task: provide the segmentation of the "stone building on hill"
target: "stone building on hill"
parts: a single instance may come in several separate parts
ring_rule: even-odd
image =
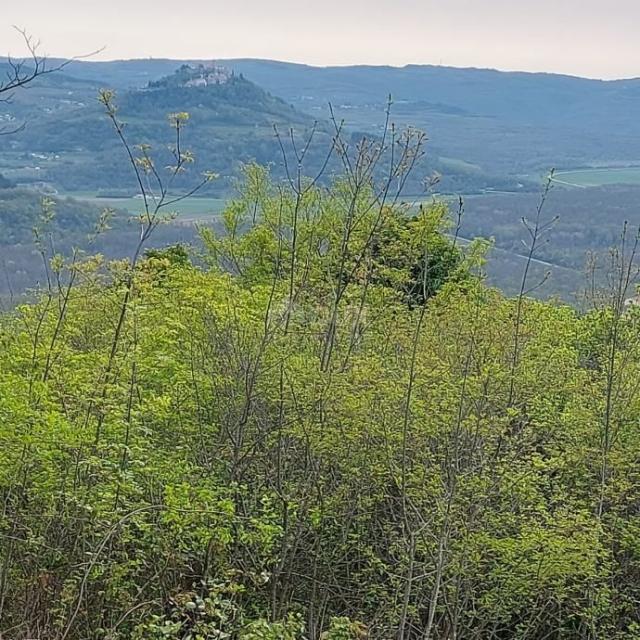
[[[212,63],[208,65],[201,64],[196,67],[190,66],[191,78],[185,82],[185,86],[190,87],[217,85],[224,84],[229,81],[232,76],[232,72],[227,68]]]

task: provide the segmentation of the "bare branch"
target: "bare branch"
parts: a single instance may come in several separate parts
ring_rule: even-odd
[[[49,59],[46,55],[41,53],[41,41],[33,37],[26,29],[14,26],[15,31],[20,35],[27,52],[26,56],[22,58],[15,58],[8,54],[6,60],[6,70],[0,76],[0,103],[11,103],[16,90],[29,87],[37,78],[60,71],[73,62],[93,56],[103,50],[104,48],[85,54],[70,58],[52,65],[49,64]],[[23,123],[14,128],[6,127],[0,128],[0,135],[10,135],[18,133],[25,128],[25,124]]]

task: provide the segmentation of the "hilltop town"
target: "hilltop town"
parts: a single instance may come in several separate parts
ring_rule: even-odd
[[[171,87],[203,87],[220,85],[225,84],[234,76],[233,71],[214,62],[194,65],[190,64],[184,64],[176,70],[174,74],[156,81],[150,81],[147,88],[152,89]]]

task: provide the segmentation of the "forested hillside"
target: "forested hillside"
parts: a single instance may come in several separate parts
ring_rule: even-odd
[[[34,230],[49,234],[53,233],[56,237],[65,236],[76,241],[98,229],[104,212],[100,208],[67,198],[56,198],[26,190],[6,188],[0,190],[0,247],[29,243],[34,241]],[[107,212],[110,225],[122,226],[124,219],[122,212]]]
[[[123,93],[119,98],[121,116],[126,119],[129,135],[138,144],[164,145],[167,115],[176,112],[188,111],[199,134],[189,141],[200,162],[200,174],[206,170],[217,171],[223,178],[215,187],[228,193],[241,163],[255,160],[265,163],[278,156],[278,146],[273,127],[278,124],[287,134],[289,127],[296,126],[303,132],[313,126],[313,119],[296,111],[290,106],[241,77],[233,77],[225,84],[202,87],[171,86],[166,84]],[[127,168],[120,160],[120,149],[98,101],[98,90],[91,85],[91,98],[86,97],[87,86],[80,85],[84,90],[71,101],[65,91],[63,103],[44,114],[35,114],[28,108],[18,109],[15,116],[28,121],[28,126],[16,135],[0,139],[0,149],[5,159],[7,176],[25,183],[46,181],[59,190],[127,189],[134,194],[138,189]]]
[[[386,97],[390,93],[395,99],[396,121],[422,128],[430,135],[433,155],[475,165],[476,172],[497,176],[527,176],[534,181],[551,168],[638,164],[637,149],[640,133],[635,115],[640,97],[640,81],[636,79],[612,81],[594,80],[547,73],[502,72],[490,69],[463,69],[431,65],[315,67],[309,65],[254,59],[234,59],[221,62],[255,83],[314,117],[326,115],[328,102],[332,103],[356,130],[375,132],[380,125]],[[132,60],[126,61],[75,63],[68,68],[68,72],[86,81],[96,82],[108,77],[107,85],[122,89],[142,86],[172,72],[181,62],[166,60]],[[459,165],[445,173],[462,171]]]
[[[619,243],[622,231],[626,224],[631,230],[640,227],[640,212],[638,206],[640,191],[639,187],[613,186],[571,190],[556,186],[552,190],[544,206],[543,219],[552,226],[535,254],[538,261],[533,267],[539,280],[549,271],[550,276],[542,287],[533,293],[545,296],[555,294],[577,306],[582,306],[585,288],[589,288],[592,275],[602,284],[606,279],[606,273],[610,259],[609,249]],[[494,239],[494,247],[487,267],[492,283],[511,294],[517,293],[527,251],[523,243],[529,234],[521,218],[530,216],[539,204],[540,194],[486,194],[464,198],[466,213],[462,220],[460,235],[466,238],[482,237]]]
[[[132,139],[145,144],[162,144],[163,123],[170,112],[188,111],[199,134],[189,142],[204,170],[216,171],[222,178],[209,188],[218,196],[230,196],[242,163],[253,161],[272,165],[276,175],[284,176],[279,144],[274,135],[274,125],[287,140],[292,127],[303,138],[319,121],[314,142],[307,154],[308,163],[317,171],[323,165],[326,148],[333,133],[327,112],[319,113],[299,101],[299,97],[285,101],[238,73],[227,82],[205,86],[184,82],[181,74],[193,72],[198,66],[158,61],[139,62],[129,61],[120,63],[75,63],[65,66],[62,73],[49,77],[33,92],[23,92],[3,117],[11,118],[10,123],[28,123],[27,127],[9,138],[0,137],[0,170],[14,181],[26,185],[45,182],[56,190],[91,192],[103,189],[124,189],[135,192],[136,186],[118,160],[118,145],[101,113],[97,98],[100,88],[117,88],[122,118],[126,119]],[[431,153],[424,158],[407,186],[408,193],[421,194],[424,189],[424,178],[437,173],[440,177],[439,190],[449,193],[476,193],[486,189],[521,191],[535,188],[536,181],[482,168],[472,163]],[[385,121],[386,97],[382,91],[366,122],[342,108],[340,95],[328,94],[323,106],[336,99],[336,118],[351,135],[353,145],[365,135],[382,136]],[[393,118],[402,123],[401,107],[395,106]]]
[[[463,69],[430,65],[408,65],[402,68],[378,66],[317,67],[261,60],[230,60],[225,64],[312,114],[326,110],[327,95],[344,107],[354,125],[364,130],[374,130],[379,121],[376,112],[383,93],[391,93],[397,102],[398,121],[422,128],[431,134],[435,154],[476,164],[482,171],[499,175],[537,175],[553,167],[605,166],[618,163],[637,164],[640,130],[634,114],[640,97],[640,80],[600,81],[554,74],[505,72],[488,69]]]

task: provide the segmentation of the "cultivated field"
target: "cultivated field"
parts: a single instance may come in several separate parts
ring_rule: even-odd
[[[227,200],[218,198],[204,197],[190,197],[166,209],[166,213],[177,213],[178,220],[186,222],[204,220],[218,216],[223,210]],[[69,192],[62,195],[90,202],[95,205],[129,211],[133,216],[144,211],[143,199],[137,197],[123,198],[98,196],[94,193],[88,192]]]
[[[598,168],[584,169],[566,171],[559,171],[555,173],[555,182],[561,185],[583,188],[613,185],[640,185],[640,166],[622,167]]]

